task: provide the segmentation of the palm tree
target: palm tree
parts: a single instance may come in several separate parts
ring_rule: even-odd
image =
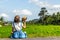
[[[41,18],[43,23],[44,21],[45,15],[47,12],[46,8],[44,7],[42,7],[40,13],[37,15],[41,17],[40,20]]]

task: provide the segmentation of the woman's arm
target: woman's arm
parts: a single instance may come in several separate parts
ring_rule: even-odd
[[[15,32],[14,31],[14,23],[12,23],[12,32],[11,33]]]
[[[23,28],[26,28],[26,21],[24,21],[23,24]]]
[[[25,15],[22,19],[23,24],[23,28],[26,28],[26,23],[27,17]]]
[[[14,27],[12,27],[12,34],[14,30]]]

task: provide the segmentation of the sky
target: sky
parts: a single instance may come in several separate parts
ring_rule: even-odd
[[[38,19],[39,18],[38,14],[40,11],[42,7],[46,7],[49,13],[49,15],[54,14],[52,13],[60,11],[60,0],[0,0],[0,18],[2,16],[6,19],[4,20],[12,21],[13,21],[13,20],[15,16],[15,15],[19,15],[21,19],[24,15],[25,16],[27,17],[27,21],[28,20]]]

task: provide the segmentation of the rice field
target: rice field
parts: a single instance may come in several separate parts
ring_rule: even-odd
[[[27,24],[27,28],[25,29],[22,30],[24,31],[25,30],[27,32],[28,38],[29,38],[42,37],[51,37],[60,36],[60,25],[44,25],[32,24]],[[9,38],[9,37],[11,34],[12,28],[11,30],[12,26],[10,25],[6,26],[4,26],[0,27],[0,38]]]

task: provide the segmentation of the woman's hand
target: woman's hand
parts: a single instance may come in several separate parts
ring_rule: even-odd
[[[12,27],[11,35],[14,31],[14,27]]]
[[[13,34],[13,32],[10,33]]]
[[[13,34],[13,32],[10,33]]]

